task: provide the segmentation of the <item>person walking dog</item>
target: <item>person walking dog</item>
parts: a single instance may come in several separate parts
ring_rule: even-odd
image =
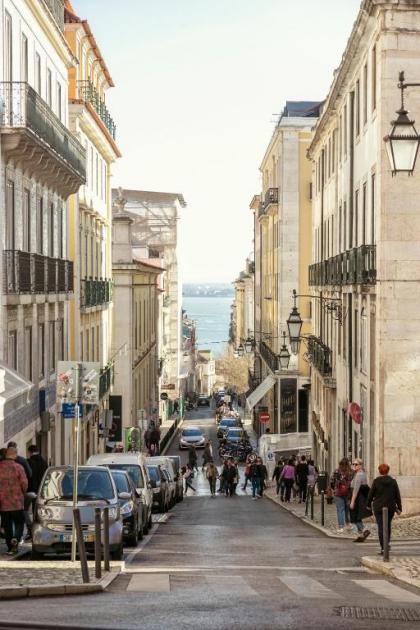
[[[384,550],[383,527],[383,519],[382,508],[388,507],[388,523],[389,541],[391,538],[391,525],[395,512],[398,516],[402,511],[402,505],[399,487],[397,481],[389,475],[390,466],[383,462],[378,468],[380,476],[375,478],[367,498],[367,507],[373,506],[373,511],[378,527],[378,535],[381,549],[379,553],[382,555]]]

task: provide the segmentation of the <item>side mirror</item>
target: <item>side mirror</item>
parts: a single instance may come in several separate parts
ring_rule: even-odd
[[[118,498],[124,500],[130,500],[131,498],[131,493],[127,492],[122,492],[118,493]]]
[[[37,498],[37,493],[33,492],[27,492],[26,494],[25,492],[25,497],[29,499],[34,500]]]

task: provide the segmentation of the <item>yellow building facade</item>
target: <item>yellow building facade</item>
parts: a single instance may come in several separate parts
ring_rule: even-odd
[[[70,359],[86,362],[98,362],[101,370],[100,403],[88,411],[84,419],[81,440],[81,461],[85,460],[91,454],[104,449],[104,444],[100,437],[99,429],[104,417],[104,411],[109,408],[109,394],[112,378],[112,357],[117,349],[112,346],[112,259],[111,250],[112,210],[110,180],[112,163],[121,156],[115,140],[116,127],[105,103],[105,92],[114,85],[113,81],[88,22],[76,15],[70,2],[65,2],[65,38],[78,63],[69,73],[69,110],[70,128],[85,148],[87,159],[87,181],[69,201],[69,248],[75,261],[75,297],[70,310],[69,338],[70,342]],[[69,439],[68,452],[69,457],[71,448]]]

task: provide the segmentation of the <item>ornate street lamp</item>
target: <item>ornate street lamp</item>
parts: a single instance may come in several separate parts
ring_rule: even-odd
[[[296,306],[296,300],[297,296],[295,290],[293,290],[293,295],[294,305],[292,310],[287,321],[287,325],[289,334],[289,338],[291,343],[294,341],[299,340],[301,330],[303,322],[301,318],[300,314]]]
[[[244,343],[244,348],[246,353],[249,354],[252,352],[253,346],[253,338],[252,340],[249,336]]]
[[[414,121],[409,119],[408,112],[405,108],[404,103],[404,90],[410,86],[419,86],[420,84],[416,83],[405,83],[404,78],[404,72],[400,72],[398,86],[401,91],[401,106],[397,112],[398,118],[391,122],[391,129],[389,133],[384,139],[393,175],[399,172],[406,172],[411,176],[414,170],[418,153],[420,138],[414,125]]]
[[[244,355],[245,350],[243,345],[241,343],[237,349],[238,355],[239,357],[243,357]]]
[[[300,339],[297,339],[290,342],[291,353],[296,356],[297,355],[299,354],[300,350],[300,343],[301,343]]]
[[[287,370],[290,360],[290,354],[286,346],[286,333],[284,332],[282,333],[283,337],[283,344],[280,350],[280,352],[278,356],[281,369],[283,370]]]

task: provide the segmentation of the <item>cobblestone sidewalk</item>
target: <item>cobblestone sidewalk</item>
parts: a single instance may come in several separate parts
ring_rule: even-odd
[[[310,520],[310,510],[307,517],[305,517],[305,504],[300,504],[296,501],[286,504],[281,502],[275,492],[275,487],[269,487],[266,492],[267,496],[295,515],[309,523],[313,522],[318,528],[323,529],[327,535],[343,538],[355,538],[355,528],[345,530],[343,534],[339,534],[336,516],[336,509],[334,504],[328,504],[325,500],[325,525],[321,528],[321,501],[319,496],[314,496],[314,521]],[[392,540],[420,540],[420,516],[404,517],[394,517],[392,528]],[[377,526],[373,517],[364,520],[373,537],[377,539]]]
[[[416,557],[398,557],[392,558],[390,562],[385,562],[377,557],[366,556],[361,559],[363,565],[375,571],[392,577],[407,584],[420,588],[420,558]]]

